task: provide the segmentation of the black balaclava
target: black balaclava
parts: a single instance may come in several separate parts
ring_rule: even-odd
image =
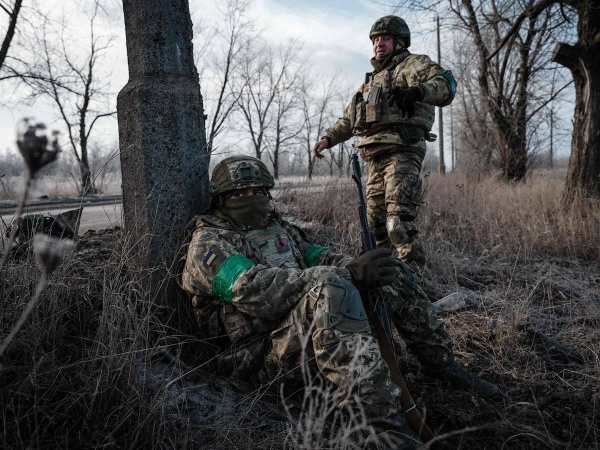
[[[269,204],[271,199],[268,195],[253,195],[238,198],[224,199],[220,208],[220,211],[235,221],[252,229],[259,229],[266,226],[269,219],[269,215],[273,209]]]

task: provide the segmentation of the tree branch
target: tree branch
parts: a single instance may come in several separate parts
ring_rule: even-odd
[[[539,3],[528,9],[522,12],[516,19],[512,26],[508,31],[496,49],[490,53],[487,57],[488,60],[490,60],[509,42],[512,37],[518,30],[525,19],[528,18],[532,19],[536,17],[547,8],[558,2],[558,0],[541,0]]]
[[[16,0],[15,5],[11,13],[3,7],[8,14],[10,18],[9,25],[7,29],[5,37],[0,48],[0,69],[3,67],[5,59],[8,53],[9,48],[15,32],[17,21],[20,9],[22,4],[22,0]]]

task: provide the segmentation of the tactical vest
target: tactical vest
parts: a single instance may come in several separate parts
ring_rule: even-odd
[[[284,228],[277,224],[261,229],[248,231],[243,234],[246,242],[246,256],[256,263],[274,267],[303,269],[304,265],[302,256],[294,241],[289,236]],[[226,333],[232,343],[239,343],[249,338],[273,329],[274,324],[264,319],[252,317],[239,311],[231,304],[221,305],[219,315]]]
[[[402,88],[409,87],[403,79],[397,75],[404,67],[409,56],[393,68],[388,70],[383,70],[377,73],[368,73],[361,91],[357,92],[352,98],[350,119],[353,134],[357,136],[370,137],[380,133],[393,131],[398,132],[404,141],[409,144],[415,143],[424,138],[430,131],[435,119],[435,111],[434,106],[419,102],[415,103],[415,114],[412,118],[402,117],[402,111],[394,104],[388,107],[388,98],[392,90],[392,80],[396,79],[400,83],[396,84]]]
[[[248,252],[247,256],[252,260],[260,264],[287,269],[290,268],[295,268],[299,269],[303,268],[303,259],[301,253],[283,227],[277,224],[258,230],[252,230],[245,233],[245,237],[248,247]]]

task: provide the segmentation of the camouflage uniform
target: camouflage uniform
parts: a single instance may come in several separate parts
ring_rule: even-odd
[[[372,58],[371,62],[375,70],[367,74],[364,82],[345,109],[344,114],[336,123],[324,132],[322,138],[328,138],[330,148],[355,136],[361,138],[355,145],[369,165],[366,192],[369,221],[379,247],[396,245],[400,257],[405,257],[417,232],[414,222],[422,196],[420,173],[429,134],[435,118],[434,106],[444,106],[450,104],[454,96],[456,84],[451,72],[447,71],[424,55],[413,55],[405,48],[394,52],[385,59]],[[388,99],[394,87],[419,89],[421,100],[414,104],[415,114],[411,117],[405,117],[395,103],[388,107]],[[402,20],[394,16],[388,16],[375,23],[370,35],[385,34],[385,25],[389,19]],[[383,25],[380,32],[374,31],[380,21]],[[410,33],[407,37],[406,47],[410,45]],[[406,23],[401,21],[408,34]]]
[[[336,298],[360,295],[350,281],[349,271],[343,267],[353,259],[308,242],[303,232],[272,213],[266,226],[260,230],[242,229],[234,224],[217,208],[212,214],[197,217],[182,277],[183,287],[193,295],[193,305],[197,319],[208,338],[221,345],[222,351],[217,358],[220,372],[248,379],[258,372],[260,381],[286,380],[302,383],[303,377],[301,367],[304,361],[314,361],[315,366],[307,369],[317,370],[336,387],[335,401],[341,406],[353,406],[359,400],[369,418],[385,417],[398,410],[399,388],[390,381],[389,370],[382,358],[364,311],[356,308],[351,318],[338,315],[332,309]],[[409,348],[426,364],[439,366],[452,356],[450,340],[444,326],[437,318],[428,300],[412,278],[412,272],[405,264],[394,286],[384,288],[398,327]]]

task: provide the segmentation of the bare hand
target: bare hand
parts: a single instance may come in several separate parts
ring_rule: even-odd
[[[313,152],[314,156],[320,159],[324,157],[325,156],[320,153],[323,152],[329,146],[329,142],[330,142],[328,138],[323,138],[314,144],[313,148]]]

